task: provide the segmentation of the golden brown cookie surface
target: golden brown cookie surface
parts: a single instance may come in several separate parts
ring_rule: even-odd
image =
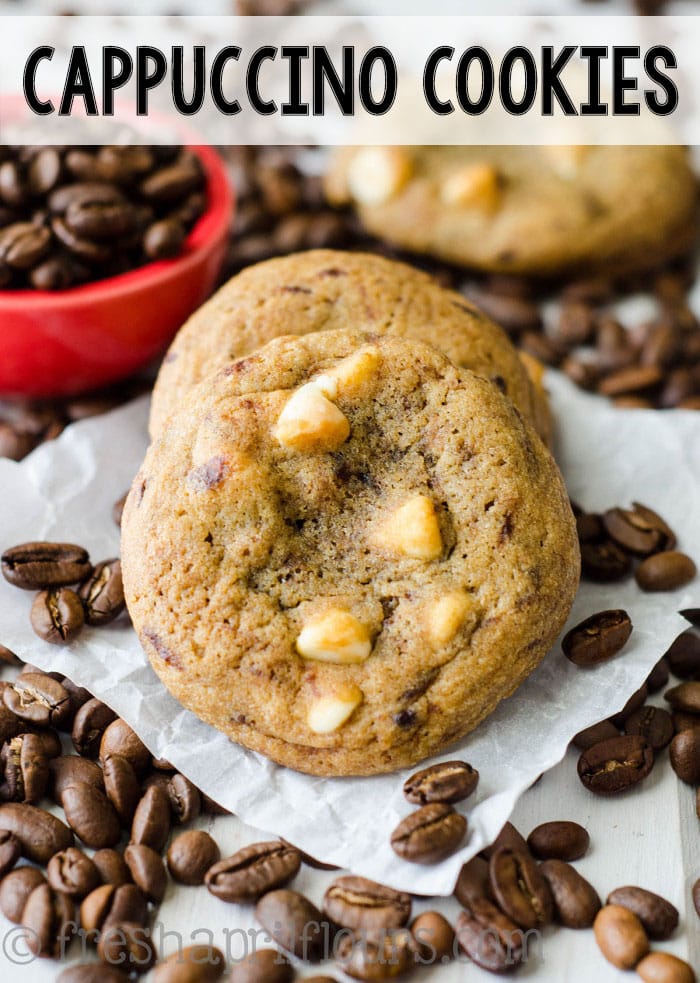
[[[524,416],[533,422],[545,440],[549,437],[550,421],[546,398],[533,384],[505,333],[460,295],[444,289],[425,274],[409,266],[374,255],[326,250],[317,250],[272,260],[250,267],[223,286],[180,330],[161,368],[153,396],[150,427],[153,438],[159,434],[190,388],[230,360],[241,357],[280,335],[342,329],[378,331],[407,336],[440,348],[456,363],[498,383]]]
[[[183,704],[236,741],[290,767],[315,774],[370,774],[412,765],[470,731],[535,668],[562,628],[577,586],[579,561],[574,521],[558,469],[539,438],[496,387],[422,344],[377,333],[325,332],[281,339],[217,372],[192,393],[161,438],[153,444],[129,496],[122,521],[123,571],[129,610],[145,650],[165,684]]]

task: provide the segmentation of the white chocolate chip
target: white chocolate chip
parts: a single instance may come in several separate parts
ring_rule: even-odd
[[[542,148],[549,160],[551,165],[557,174],[568,181],[576,178],[588,150],[587,146],[573,145],[550,145]]]
[[[380,524],[373,538],[376,543],[398,554],[421,560],[433,560],[438,558],[442,551],[443,545],[438,521],[432,501],[424,495],[417,495],[404,503]]]
[[[372,644],[369,632],[365,626],[347,611],[333,607],[305,624],[296,642],[297,650],[304,658],[340,664],[356,664],[364,662],[371,652]]]
[[[332,693],[318,697],[311,703],[307,715],[307,722],[310,729],[315,733],[324,734],[332,733],[344,724],[362,701],[363,697],[362,691],[353,683],[339,685]]]
[[[337,449],[349,436],[350,426],[348,419],[328,398],[316,382],[311,382],[302,386],[290,397],[280,415],[274,430],[274,435],[278,442],[284,446],[299,451],[328,451]]]
[[[371,205],[381,204],[389,200],[401,190],[408,180],[412,171],[411,160],[404,150],[396,147],[367,147],[358,151],[349,163],[347,179],[349,189],[353,197],[362,204]]]
[[[314,378],[312,381],[329,400],[335,400],[338,395],[338,380],[332,373],[325,373]]]
[[[491,211],[497,207],[500,199],[500,189],[498,173],[493,166],[486,164],[474,164],[454,172],[447,177],[442,185],[441,196],[445,203]]]
[[[340,361],[328,374],[337,381],[337,385],[341,392],[350,395],[357,391],[375,376],[380,360],[379,352],[375,346],[367,346]]]
[[[430,641],[435,645],[444,645],[454,637],[474,608],[474,602],[469,594],[465,590],[457,589],[442,596],[429,609],[427,615],[427,628]]]

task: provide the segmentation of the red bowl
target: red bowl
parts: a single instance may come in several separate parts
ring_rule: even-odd
[[[15,290],[0,291],[0,395],[11,397],[47,397],[75,395],[124,378],[162,353],[184,320],[199,306],[213,289],[225,255],[233,207],[233,194],[222,160],[210,147],[192,146],[202,161],[207,178],[208,207],[186,238],[182,253],[172,259],[152,262],[127,273],[61,291]]]

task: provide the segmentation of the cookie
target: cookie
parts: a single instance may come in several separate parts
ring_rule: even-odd
[[[456,366],[431,346],[385,334],[338,331],[279,338],[241,360],[230,363],[192,392],[149,452],[129,494],[122,520],[123,577],[129,610],[143,647],[162,681],[182,704],[235,741],[289,767],[317,775],[368,775],[412,765],[468,733],[537,666],[563,626],[578,584],[579,558],[575,525],[562,479],[550,454],[532,428],[492,383]]]
[[[335,204],[354,204],[366,229],[402,248],[479,270],[547,277],[597,273],[614,274],[654,268],[689,249],[697,229],[697,188],[686,151],[679,147],[652,146],[638,147],[591,146],[513,147],[426,146],[343,148],[331,160],[325,183],[326,195]]]
[[[165,357],[154,390],[150,422],[151,436],[156,437],[192,386],[232,359],[240,358],[279,335],[339,329],[371,330],[403,335],[437,346],[456,363],[497,382],[522,413],[535,424],[543,438],[548,439],[551,423],[544,389],[533,383],[505,333],[459,294],[441,288],[432,278],[412,267],[374,255],[317,249],[272,260],[250,267],[229,281],[186,322]]]

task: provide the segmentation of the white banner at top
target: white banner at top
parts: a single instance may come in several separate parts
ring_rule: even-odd
[[[700,144],[700,16],[668,17],[429,17],[74,17],[8,16],[0,18],[0,143],[64,144],[198,142],[216,144]]]

